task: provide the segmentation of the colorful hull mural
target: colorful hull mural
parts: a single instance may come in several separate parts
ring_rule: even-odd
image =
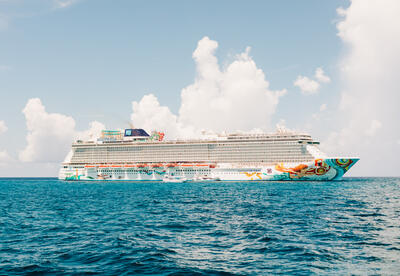
[[[275,165],[275,170],[282,173],[272,176],[273,180],[336,180],[340,180],[345,173],[360,159],[357,158],[350,158],[346,159],[316,159],[313,164],[300,164],[294,167],[290,168],[285,167],[281,164]]]
[[[199,177],[204,176],[225,181],[319,181],[340,180],[345,173],[360,159],[357,158],[328,158],[324,159],[316,159],[312,162],[300,163],[296,164],[290,163],[279,163],[272,166],[248,167],[235,167],[229,164],[211,165],[206,167],[195,164],[190,165],[184,164],[173,167],[166,165],[147,167],[143,165],[134,166],[122,165],[81,166],[81,167],[66,166],[60,170],[59,179],[77,181],[100,180],[150,181],[162,181],[166,175],[172,175],[185,177],[189,181],[196,181]]]

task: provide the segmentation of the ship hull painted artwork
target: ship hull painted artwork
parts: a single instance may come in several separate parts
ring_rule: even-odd
[[[318,149],[319,142],[314,141],[309,135],[304,134],[281,132],[273,134],[239,134],[223,135],[200,140],[187,140],[163,141],[164,133],[154,132],[151,136],[141,129],[127,129],[124,136],[123,131],[103,131],[103,136],[96,141],[78,141],[72,145],[72,149],[63,163],[59,172],[59,179],[70,181],[162,181],[167,182],[170,175],[190,181],[217,180],[226,181],[321,181],[340,180],[347,171],[357,162],[360,158],[329,158]]]
[[[272,166],[241,168],[228,168],[227,166],[211,168],[208,167],[207,172],[212,178],[222,181],[277,181],[281,180],[292,181],[320,181],[341,180],[343,175],[360,159],[356,158],[349,158],[347,159],[317,159],[313,162],[296,164],[285,164],[283,163]],[[178,166],[173,168],[136,168],[114,165],[101,165],[97,166],[88,166],[81,168],[66,167],[60,170],[59,179],[66,180],[74,180],[87,181],[94,180],[147,181],[165,181],[165,175],[172,174],[184,177],[188,181],[200,181],[196,169],[195,165],[191,168]]]

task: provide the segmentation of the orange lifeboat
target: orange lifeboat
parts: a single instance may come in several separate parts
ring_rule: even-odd
[[[138,164],[137,166],[138,168],[142,168],[147,167],[147,164]]]
[[[165,166],[169,168],[176,167],[176,164],[170,163]]]
[[[162,167],[162,164],[152,164],[151,167],[153,168],[157,168]]]

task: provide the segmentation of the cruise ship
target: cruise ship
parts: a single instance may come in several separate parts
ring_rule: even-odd
[[[123,130],[103,130],[101,136],[95,141],[86,141],[78,140],[72,144],[71,150],[62,164],[59,173],[59,180],[77,180],[84,181],[88,180],[143,181],[164,181],[168,179],[184,179],[188,181],[216,180],[227,181],[241,181],[314,180],[318,181],[339,180],[360,158],[338,157],[330,158],[320,151],[318,141],[313,140],[309,134],[280,130],[275,133],[254,134],[238,133],[214,135],[201,139],[175,140],[164,140],[164,133],[154,131],[150,136],[145,130],[131,128]]]

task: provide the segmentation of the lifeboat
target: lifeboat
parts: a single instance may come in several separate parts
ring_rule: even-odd
[[[129,168],[136,167],[136,165],[124,165],[125,168]]]
[[[120,165],[111,165],[111,167],[116,168],[120,168],[122,166]]]
[[[83,167],[88,168],[94,168],[97,166],[93,165],[86,165]]]
[[[137,166],[138,168],[142,168],[147,167],[147,164],[138,164]]]
[[[199,167],[207,167],[210,165],[206,164],[197,164],[194,166]]]
[[[182,164],[179,166],[186,167],[192,167],[195,165],[189,164]]]
[[[162,167],[162,164],[152,164],[151,167],[153,168],[157,168]]]
[[[177,165],[173,163],[170,163],[165,166],[169,168],[175,167],[177,166]]]
[[[211,168],[215,168],[217,166],[214,164],[210,164],[209,167]]]

